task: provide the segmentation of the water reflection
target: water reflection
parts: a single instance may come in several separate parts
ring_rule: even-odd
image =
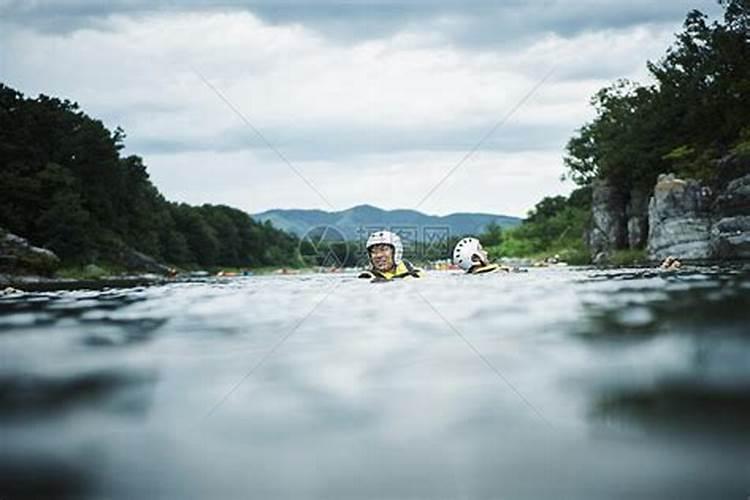
[[[447,273],[433,273],[423,280],[373,286],[349,276],[262,277],[99,292],[67,291],[0,297],[0,496],[82,497],[261,498],[602,498],[617,497],[742,498],[748,488],[750,393],[750,274],[743,268],[703,268],[668,274],[645,270],[542,269],[519,275],[470,277]],[[451,329],[458,329],[501,375],[497,376]],[[504,381],[510,383],[553,425],[547,426]]]
[[[140,386],[153,382],[153,378],[144,373],[126,373],[125,371],[101,370],[100,371],[58,376],[35,374],[3,375],[0,379],[0,420],[14,418],[25,419],[54,416],[61,412],[79,408],[85,405],[97,405],[99,409],[110,408],[114,411],[122,413],[141,412],[146,408],[145,394]]]
[[[750,383],[733,387],[708,385],[699,381],[678,380],[658,382],[654,387],[623,389],[604,394],[595,400],[592,415],[599,419],[613,419],[619,423],[631,421],[655,431],[675,433],[679,431],[711,435],[725,433],[732,437],[742,439],[750,447]]]

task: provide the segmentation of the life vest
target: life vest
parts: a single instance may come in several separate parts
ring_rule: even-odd
[[[475,266],[471,268],[466,272],[469,274],[479,274],[490,273],[500,271],[508,271],[508,269],[504,267],[497,264],[492,263],[482,266]]]
[[[420,278],[422,271],[414,266],[409,262],[403,259],[396,267],[393,271],[382,272],[374,269],[367,270],[358,276],[360,278],[370,278],[374,281],[390,281],[396,279],[410,277]]]

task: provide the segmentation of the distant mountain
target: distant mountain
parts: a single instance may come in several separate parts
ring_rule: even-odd
[[[326,225],[335,229],[326,233],[329,239],[337,239],[337,230],[348,240],[358,240],[371,231],[383,228],[409,231],[413,230],[422,231],[426,228],[430,230],[447,230],[450,236],[475,235],[481,233],[490,222],[494,221],[504,229],[516,226],[522,222],[520,218],[511,216],[480,213],[457,213],[444,216],[432,216],[413,210],[385,210],[369,205],[359,205],[343,211],[335,212],[328,212],[320,210],[290,209],[275,209],[252,215],[255,220],[263,222],[270,221],[275,227],[292,233],[302,237],[310,231]]]

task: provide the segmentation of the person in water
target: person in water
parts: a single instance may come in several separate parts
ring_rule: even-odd
[[[408,261],[403,258],[403,246],[400,237],[396,234],[389,231],[377,231],[370,235],[366,244],[366,248],[370,265],[370,269],[360,274],[359,278],[370,278],[374,281],[390,281],[394,279],[409,277],[421,278],[421,270],[416,268]]]
[[[453,263],[470,274],[481,274],[501,271],[508,272],[512,270],[510,268],[489,262],[488,254],[483,248],[479,240],[472,237],[460,239],[454,248],[453,253]]]

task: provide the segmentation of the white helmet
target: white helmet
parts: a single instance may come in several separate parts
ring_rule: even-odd
[[[463,269],[468,271],[471,267],[475,265],[473,258],[476,255],[482,257],[479,253],[482,249],[480,241],[476,238],[468,237],[470,238],[465,238],[459,241],[454,248],[453,253],[453,263]]]
[[[366,245],[366,249],[368,250],[373,246],[380,244],[386,244],[392,246],[394,250],[394,264],[397,265],[401,262],[403,254],[403,246],[400,237],[396,234],[389,231],[378,231],[371,234],[368,238]]]

